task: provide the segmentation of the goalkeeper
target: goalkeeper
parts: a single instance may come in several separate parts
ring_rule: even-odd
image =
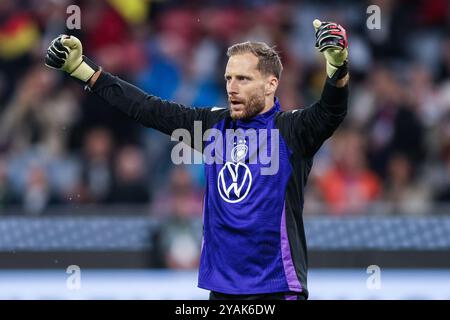
[[[46,66],[62,70],[86,85],[87,90],[143,125],[170,135],[176,129],[183,128],[194,134],[194,121],[201,121],[202,135],[206,132],[208,138],[199,146],[193,141],[191,145],[201,151],[212,146],[230,146],[226,133],[232,128],[236,133],[231,144],[232,150],[213,149],[225,162],[205,163],[206,181],[203,215],[204,220],[203,237],[198,286],[210,291],[210,299],[307,299],[307,249],[302,216],[305,186],[313,161],[313,157],[325,140],[330,137],[345,117],[347,110],[348,86],[349,75],[347,65],[348,48],[346,32],[340,25],[332,22],[322,22],[316,19],[313,23],[316,37],[316,46],[326,59],[326,79],[320,99],[311,106],[282,113],[279,99],[275,95],[282,72],[282,64],[277,52],[263,42],[246,42],[233,45],[226,51],[229,58],[224,75],[229,104],[229,108],[193,108],[160,99],[105,71],[82,54],[82,45],[78,39],[72,36],[62,35],[52,41],[45,59]],[[277,157],[280,166],[270,174],[263,172],[268,163],[260,163],[260,157],[254,157],[255,152],[248,146],[265,139],[266,155],[270,145],[271,161]],[[212,129],[223,134],[219,138],[211,135]],[[244,134],[250,129],[256,131],[256,136]]]

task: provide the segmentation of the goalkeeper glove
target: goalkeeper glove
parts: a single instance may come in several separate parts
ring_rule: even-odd
[[[61,35],[52,41],[47,51],[44,64],[51,68],[62,70],[68,73],[73,77],[78,79],[84,82],[88,82],[89,80],[99,68],[97,65],[86,57],[82,55],[82,45],[79,39],[73,36]]]
[[[337,23],[329,22],[322,22],[316,18],[313,23],[316,33],[316,46],[320,52],[323,52],[327,62],[326,70],[328,77],[334,80],[338,80],[344,77],[348,71],[347,65],[348,51],[348,42],[345,29]]]

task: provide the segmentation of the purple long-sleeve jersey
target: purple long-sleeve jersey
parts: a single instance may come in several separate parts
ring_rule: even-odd
[[[308,297],[307,282],[307,249],[302,216],[305,186],[311,169],[314,155],[323,143],[334,131],[343,120],[347,110],[348,87],[338,88],[328,79],[325,84],[320,100],[306,108],[282,112],[277,98],[271,110],[247,120],[233,120],[227,108],[192,108],[167,101],[146,93],[117,77],[103,71],[91,91],[145,126],[153,128],[170,135],[177,129],[184,129],[192,135],[191,146],[203,152],[205,160],[206,182],[203,211],[203,238],[198,285],[202,288],[228,294],[257,294],[281,292],[296,292]],[[195,131],[203,136],[201,144],[195,143]]]

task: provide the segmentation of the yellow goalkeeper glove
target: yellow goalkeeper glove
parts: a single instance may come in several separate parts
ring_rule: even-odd
[[[337,23],[331,22],[322,22],[316,18],[313,22],[316,34],[316,46],[320,52],[323,52],[327,63],[326,69],[328,77],[332,79],[340,79],[346,75],[348,71],[347,69],[348,49],[348,41],[345,29]]]
[[[82,45],[79,39],[73,36],[61,35],[52,41],[47,51],[44,64],[51,68],[62,70],[68,73],[73,77],[78,79],[84,82],[88,82],[89,80],[99,68],[96,64],[86,57],[82,55]]]

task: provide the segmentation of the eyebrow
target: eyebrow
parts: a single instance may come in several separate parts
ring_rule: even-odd
[[[235,77],[237,78],[241,77],[242,78],[253,79],[254,77],[250,75],[240,74],[236,74]],[[224,74],[224,78],[227,79],[229,77],[230,77],[232,76],[228,74]]]

